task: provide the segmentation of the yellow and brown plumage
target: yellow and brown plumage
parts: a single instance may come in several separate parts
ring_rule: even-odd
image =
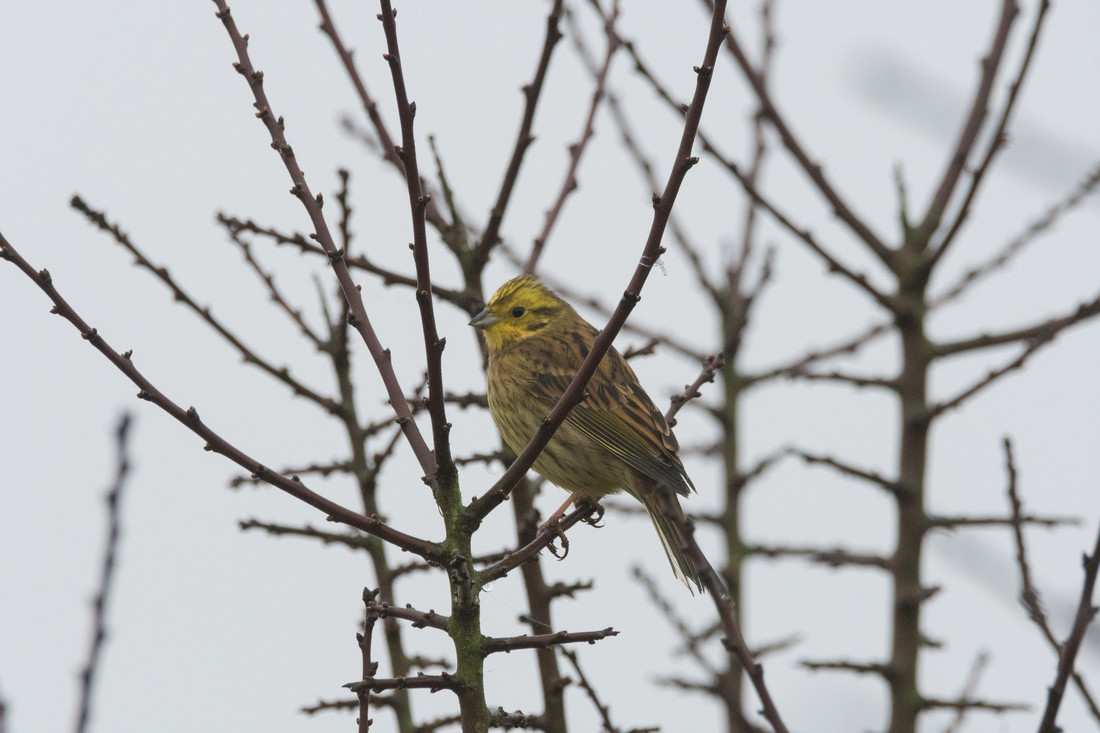
[[[612,347],[586,387],[586,398],[571,412],[532,467],[547,480],[571,492],[596,499],[623,490],[643,503],[656,529],[675,573],[691,590],[689,580],[702,590],[698,569],[684,551],[683,538],[670,512],[683,517],[676,495],[688,496],[693,487],[679,458],[679,447],[665,419],[641,386],[635,374],[622,356]],[[532,276],[522,276],[503,284],[470,324],[483,330],[489,353],[487,388],[489,409],[505,444],[517,454],[527,444],[572,379],[589,352],[597,332],[572,307]]]

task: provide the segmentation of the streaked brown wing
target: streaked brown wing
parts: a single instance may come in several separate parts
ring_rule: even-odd
[[[566,421],[628,465],[673,491],[685,496],[694,488],[679,459],[678,444],[662,414],[642,388],[632,370],[618,352],[610,351],[587,386],[588,398],[571,411]],[[548,360],[535,357],[539,388],[536,395],[550,410],[568,386],[581,362],[564,366],[551,366]],[[562,361],[560,351],[555,361]]]

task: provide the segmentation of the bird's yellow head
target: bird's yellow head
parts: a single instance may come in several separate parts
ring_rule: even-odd
[[[533,276],[521,276],[508,281],[495,292],[484,309],[470,321],[470,325],[483,330],[490,353],[495,353],[502,349],[535,335],[547,327],[568,322],[579,317],[571,306],[560,298]]]

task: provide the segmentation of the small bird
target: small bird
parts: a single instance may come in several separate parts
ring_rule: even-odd
[[[595,499],[623,490],[643,504],[658,534],[676,576],[692,591],[690,581],[703,592],[699,571],[684,549],[684,539],[672,514],[684,517],[676,495],[688,496],[694,488],[680,460],[678,444],[665,418],[644,390],[626,360],[613,348],[608,351],[587,386],[585,398],[571,412],[534,463],[534,471],[572,494],[550,521],[556,521],[580,496]],[[563,393],[591,349],[598,330],[534,276],[520,276],[502,285],[469,324],[483,331],[488,349],[487,395],[490,412],[505,444],[517,454],[524,448]]]

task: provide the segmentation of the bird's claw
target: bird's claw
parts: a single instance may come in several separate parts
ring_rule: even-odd
[[[577,500],[576,504],[578,511],[592,511],[580,520],[593,527],[599,528],[603,526],[602,521],[606,510],[597,500],[586,497],[582,497]]]
[[[548,531],[553,535],[546,546],[557,559],[562,560],[568,555],[570,546],[569,541],[564,531],[561,527],[559,521],[552,521],[543,526],[542,531]],[[561,547],[560,551],[554,543],[556,539],[561,539]]]

